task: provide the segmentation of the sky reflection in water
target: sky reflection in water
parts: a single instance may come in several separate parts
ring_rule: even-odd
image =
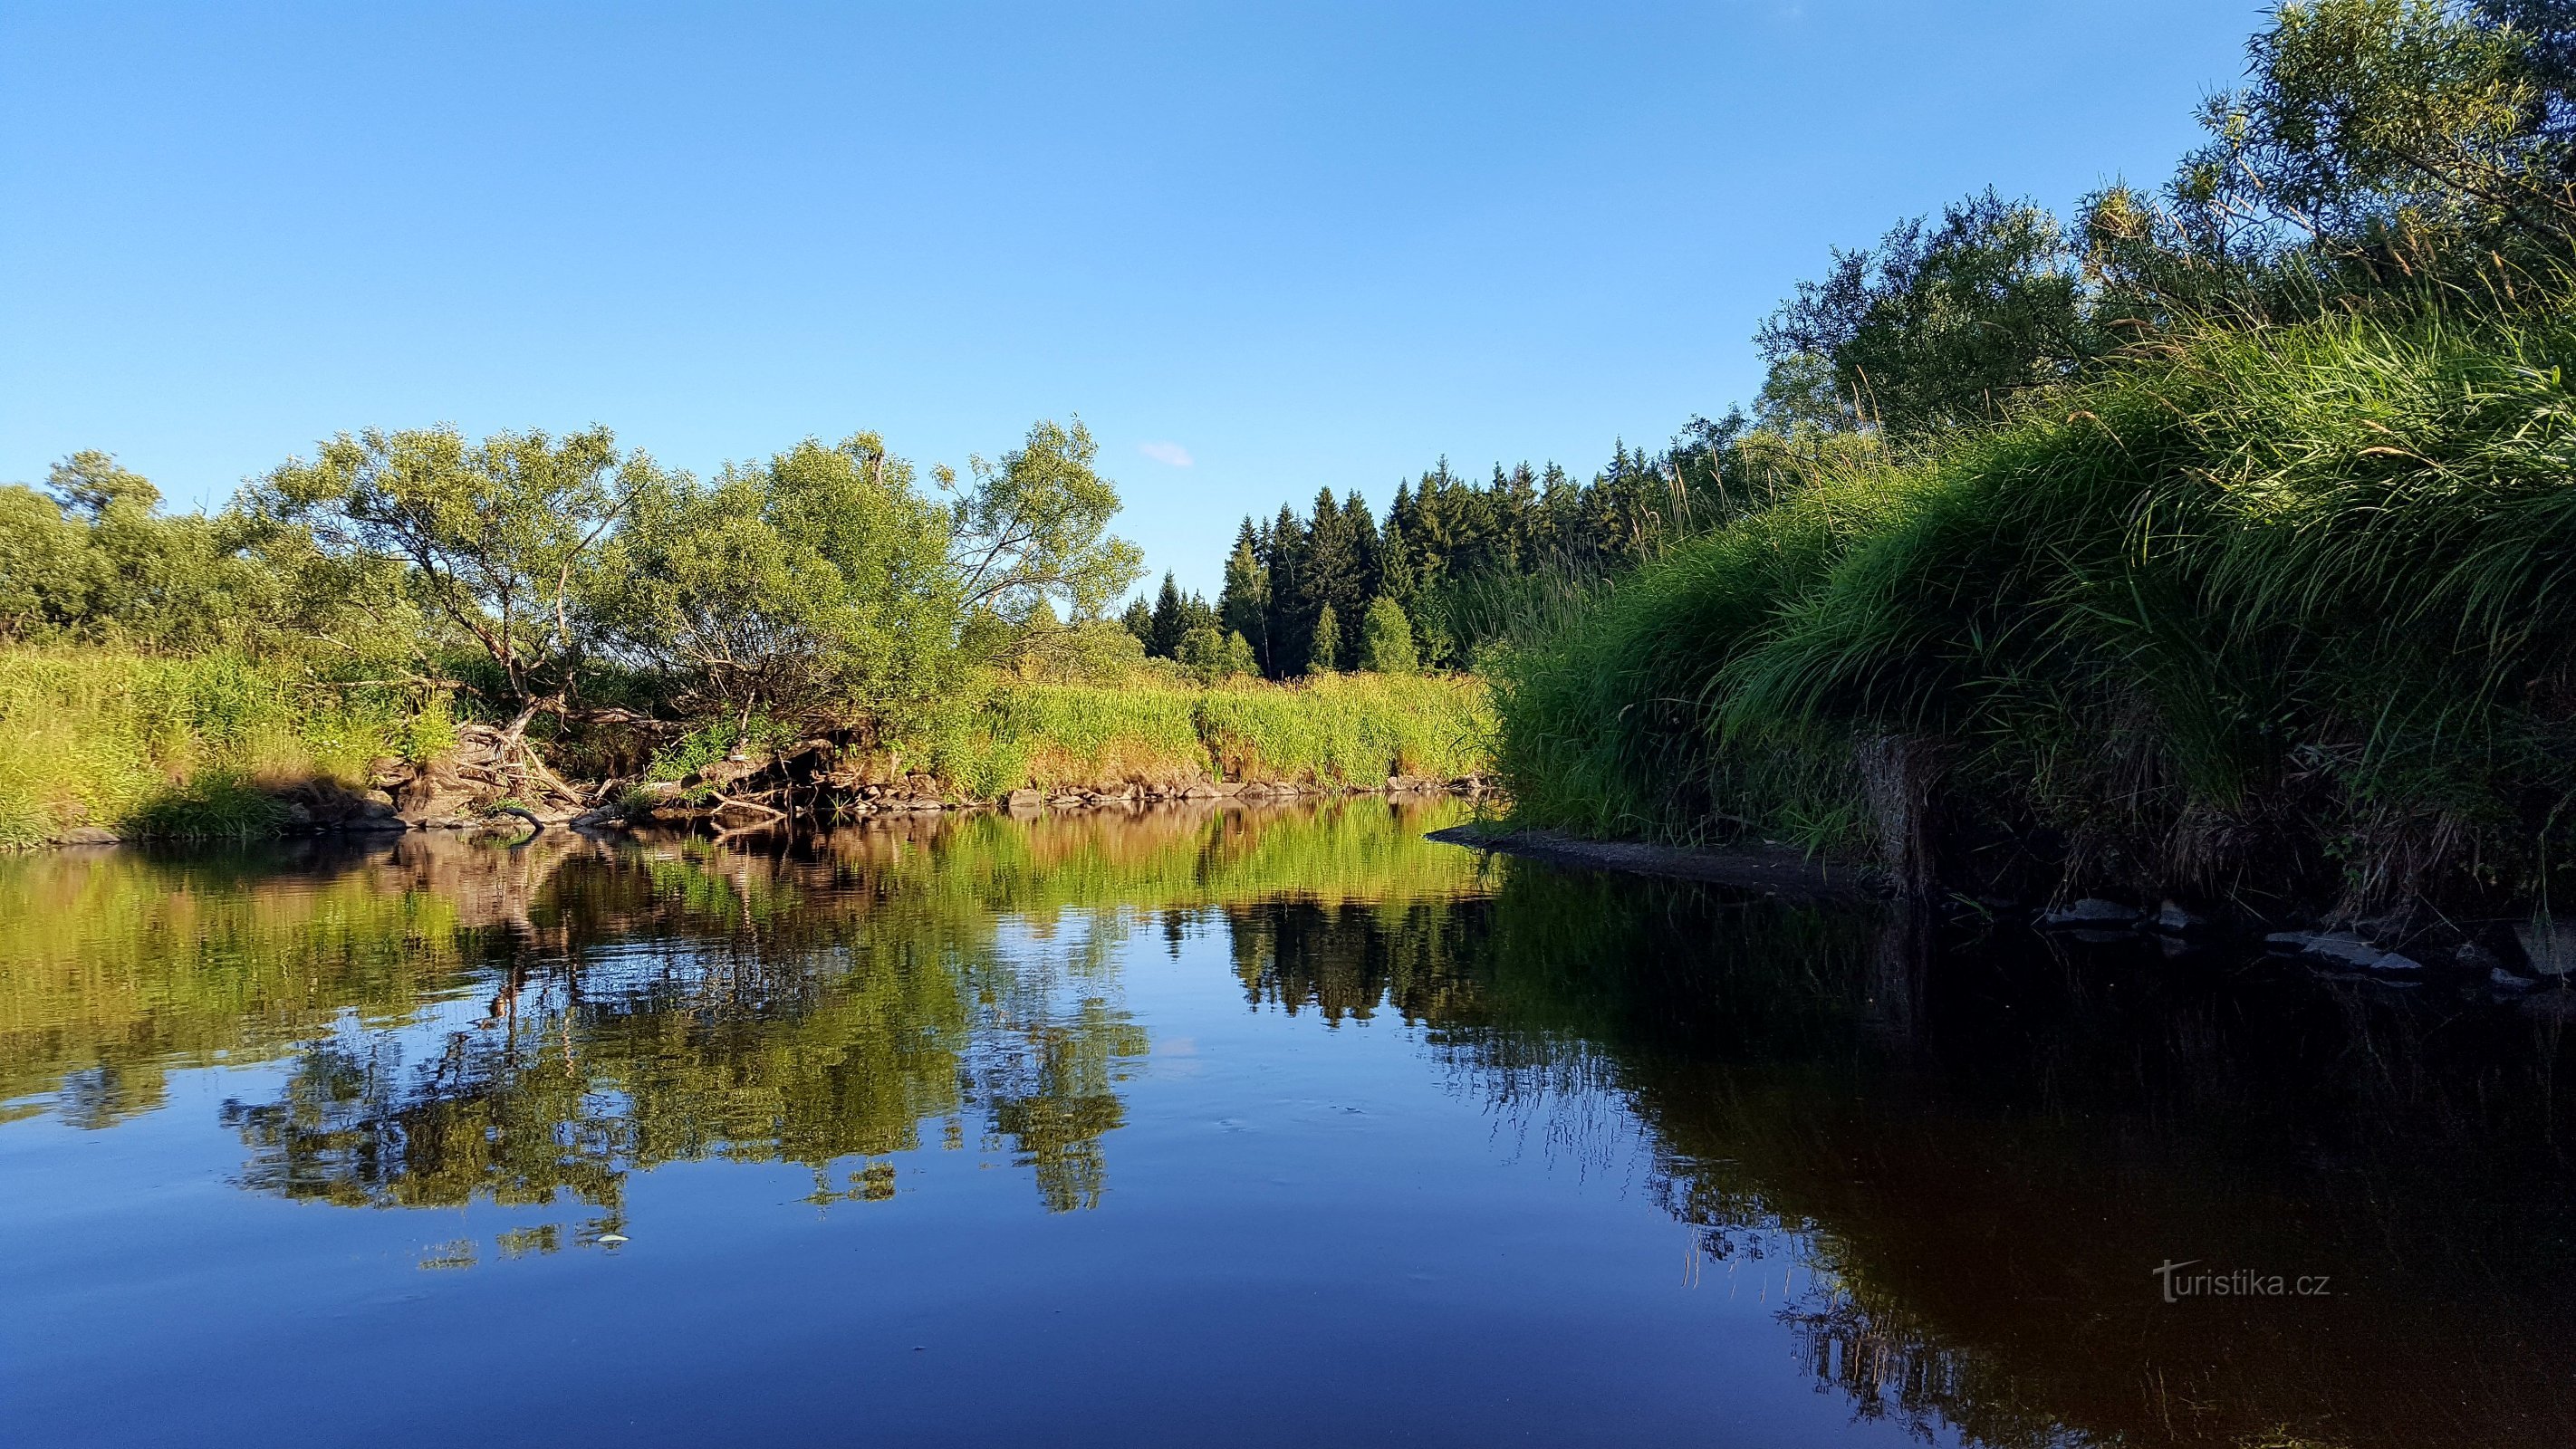
[[[29,1444],[846,1442],[1253,1443],[2532,1443],[2576,1443],[2576,1371],[2552,1026],[2211,964],[1978,942],[1931,957],[1910,923],[1478,860],[1417,838],[1456,809],[1365,801],[1313,809],[906,822],[761,855],[677,840],[610,847],[555,833],[522,850],[413,837],[371,853],[58,854],[0,861],[0,1296],[0,1441]],[[2157,1263],[2331,1280],[2317,1297],[2161,1300]]]

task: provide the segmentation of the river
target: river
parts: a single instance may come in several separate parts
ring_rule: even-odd
[[[80,850],[0,859],[0,1437],[10,1445],[817,1444],[2567,1445],[2576,1442],[2576,1238],[2564,1017],[2137,944],[2073,945],[1774,901],[1492,858],[1420,839],[1463,807],[1366,799],[1325,805],[905,818],[766,849],[547,833],[525,846],[439,837],[179,852]]]

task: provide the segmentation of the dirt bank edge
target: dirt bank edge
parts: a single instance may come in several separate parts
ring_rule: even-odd
[[[1426,833],[1429,840],[1480,850],[1499,852],[1563,866],[1704,882],[1804,900],[1840,902],[1874,901],[1883,898],[1888,890],[1880,872],[1870,867],[1824,862],[1787,848],[1761,847],[1719,849],[1591,840],[1541,829],[1508,829],[1485,823],[1470,822]]]

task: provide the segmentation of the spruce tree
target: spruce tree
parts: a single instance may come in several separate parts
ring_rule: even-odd
[[[1147,642],[1147,654],[1157,657],[1175,658],[1188,626],[1184,602],[1172,572],[1166,571],[1152,613],[1150,635]]]
[[[1308,651],[1307,672],[1311,674],[1335,672],[1339,655],[1339,623],[1330,603],[1323,606],[1315,622]]]

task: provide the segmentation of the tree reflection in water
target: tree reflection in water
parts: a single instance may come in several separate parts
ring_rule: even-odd
[[[155,1105],[174,1066],[283,1058],[285,1085],[223,1109],[245,1147],[244,1186],[296,1198],[385,1208],[495,1202],[547,1217],[499,1234],[503,1257],[547,1254],[624,1231],[632,1174],[689,1160],[799,1164],[819,1205],[890,1198],[907,1153],[972,1147],[1009,1154],[1053,1212],[1102,1206],[1125,1080],[1149,1045],[1119,983],[1134,951],[1219,934],[1247,1005],[1336,1027],[1391,1016],[1453,1086],[1557,1160],[1622,1172],[1693,1233],[1704,1269],[1763,1283],[1818,1389],[1930,1439],[2019,1446],[2071,1443],[2576,1443],[2576,1279],[2563,1150],[2565,1048],[2547,1019],[2414,993],[2329,985],[2242,963],[1996,939],[1931,946],[1920,922],[1489,862],[1417,839],[1445,818],[1360,802],[1330,809],[903,822],[758,854],[677,841],[618,848],[553,833],[521,852],[407,838],[387,854],[158,861],[135,855],[0,863],[0,1083],[16,1107],[103,1129]],[[2161,1302],[2153,1269],[2178,1261],[2333,1279],[2329,1297]],[[469,1241],[434,1251],[433,1264],[475,1262]]]

